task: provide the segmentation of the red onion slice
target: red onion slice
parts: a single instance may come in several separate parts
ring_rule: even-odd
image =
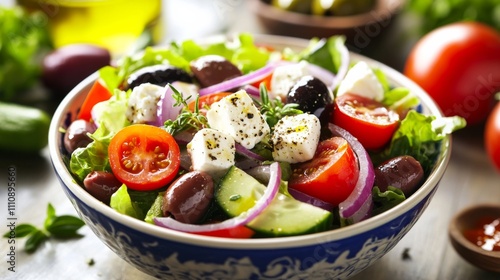
[[[155,225],[184,232],[200,233],[203,232],[210,232],[229,229],[247,224],[258,216],[273,200],[278,192],[281,180],[281,168],[279,163],[275,162],[270,165],[270,179],[266,189],[261,197],[252,208],[238,216],[231,218],[220,223],[200,225],[182,223],[170,217],[154,218]]]
[[[222,92],[226,91],[246,85],[256,82],[263,79],[272,73],[276,67],[276,63],[270,63],[265,66],[248,74],[241,76],[236,77],[211,86],[200,89],[199,92],[200,96],[218,92]]]
[[[174,106],[176,102],[174,98],[172,97],[173,91],[169,85],[167,84],[163,93],[162,94],[160,99],[157,104],[157,119],[151,124],[158,126],[163,126],[166,120],[175,120],[179,114],[183,106]],[[173,82],[172,86],[180,92],[186,99],[188,96],[192,96],[190,100],[194,100],[194,98],[197,93],[198,88],[193,84],[186,83],[182,82]]]
[[[334,207],[332,204],[311,196],[292,188],[288,188],[288,191],[292,197],[299,201],[310,204],[314,206],[318,207],[331,212],[333,211]]]
[[[328,127],[329,129],[334,135],[344,137],[358,157],[359,166],[360,172],[358,180],[354,189],[347,199],[340,203],[339,206],[340,217],[348,220],[353,223],[355,223],[367,218],[370,216],[373,204],[372,199],[372,190],[375,177],[373,165],[367,152],[358,140],[347,131],[335,125],[330,123]]]
[[[236,152],[247,157],[251,159],[254,159],[260,161],[264,161],[265,159],[265,158],[258,154],[253,152],[250,150],[242,146],[241,144],[237,143],[235,145]]]

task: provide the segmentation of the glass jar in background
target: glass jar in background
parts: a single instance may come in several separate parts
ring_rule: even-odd
[[[145,44],[145,40],[155,44],[162,40],[162,25],[161,20],[162,0],[44,0],[17,0],[18,4],[29,10],[41,10],[47,17],[49,30],[55,47],[76,43],[89,43],[98,45],[108,49],[115,55],[123,54],[133,50],[138,45]]]

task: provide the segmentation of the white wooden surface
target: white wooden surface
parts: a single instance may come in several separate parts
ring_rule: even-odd
[[[385,279],[499,279],[500,275],[481,270],[465,262],[452,248],[447,235],[447,227],[452,216],[463,207],[483,202],[500,203],[500,174],[495,171],[489,163],[482,144],[482,127],[468,128],[453,137],[453,153],[448,168],[430,205],[417,223],[395,248],[374,265],[352,279]],[[88,228],[84,227],[80,231],[85,237],[75,240],[48,242],[33,254],[26,254],[22,249],[23,239],[16,240],[16,272],[8,271],[7,255],[9,246],[6,239],[0,239],[0,251],[2,256],[0,264],[0,279],[152,279],[119,258],[98,239]],[[0,226],[0,233],[7,231],[7,197],[6,190],[8,166],[15,166],[17,174],[16,213],[18,223],[31,223],[42,226],[47,203],[52,203],[59,214],[76,214],[71,204],[62,191],[52,169],[47,150],[43,150],[39,157],[25,157],[0,155],[0,218],[5,226]],[[241,8],[236,10],[238,20],[230,26],[229,31],[247,31],[261,33],[266,32],[248,9]],[[177,30],[170,33],[172,37],[188,36]],[[55,104],[41,100],[42,105],[54,106]],[[405,252],[409,253],[409,258],[402,258]],[[172,11],[166,10],[167,16],[172,16]],[[95,261],[93,265],[87,264],[91,260]],[[170,7],[177,1],[171,0]]]

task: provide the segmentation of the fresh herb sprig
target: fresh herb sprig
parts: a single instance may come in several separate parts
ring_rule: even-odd
[[[260,108],[261,113],[268,124],[271,128],[275,126],[278,121],[285,116],[289,116],[301,114],[304,112],[299,109],[297,109],[299,105],[295,103],[289,103],[285,104],[278,98],[270,101],[267,89],[265,85],[261,84],[260,89],[260,96],[261,100],[258,104]]]
[[[26,237],[28,238],[25,244],[24,250],[29,253],[35,252],[41,244],[50,238],[63,239],[82,237],[77,231],[85,224],[82,220],[77,217],[69,215],[56,216],[55,208],[49,203],[47,210],[47,216],[44,222],[44,227],[40,229],[31,224],[20,224],[15,227],[15,238],[21,238]],[[4,238],[13,238],[11,230],[3,235]]]
[[[184,106],[180,113],[175,120],[167,120],[164,125],[165,129],[172,135],[174,135],[181,131],[193,128],[197,130],[204,128],[209,126],[207,119],[199,110],[199,96],[196,96],[194,110],[190,110],[188,105],[188,101],[193,96],[184,97],[184,95],[176,89],[173,85],[169,84],[169,85],[173,92],[172,96],[176,102],[173,106]]]

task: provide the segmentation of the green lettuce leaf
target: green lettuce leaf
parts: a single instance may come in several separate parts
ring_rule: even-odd
[[[0,100],[7,101],[14,99],[16,94],[22,90],[27,89],[33,85],[41,74],[41,61],[44,54],[48,52],[53,48],[49,37],[46,19],[42,13],[38,13],[29,14],[19,7],[9,8],[0,6]]]
[[[381,213],[387,210],[392,208],[405,200],[406,198],[404,194],[400,189],[390,186],[389,186],[387,190],[383,192],[378,188],[380,187],[375,186],[372,191],[372,196],[374,203],[374,207],[371,215],[376,215]]]
[[[144,215],[141,210],[136,207],[132,201],[127,189],[126,185],[122,185],[111,197],[110,202],[110,207],[120,213],[129,216],[139,219],[143,219]]]
[[[458,116],[437,118],[436,116],[428,115],[424,115],[413,110],[411,110],[403,120],[394,135],[388,148],[379,154],[373,154],[372,159],[375,166],[386,160],[403,155],[410,155],[420,162],[424,170],[424,173],[428,175],[433,167],[436,160],[440,152],[441,141],[453,132],[466,127],[466,120]]]

